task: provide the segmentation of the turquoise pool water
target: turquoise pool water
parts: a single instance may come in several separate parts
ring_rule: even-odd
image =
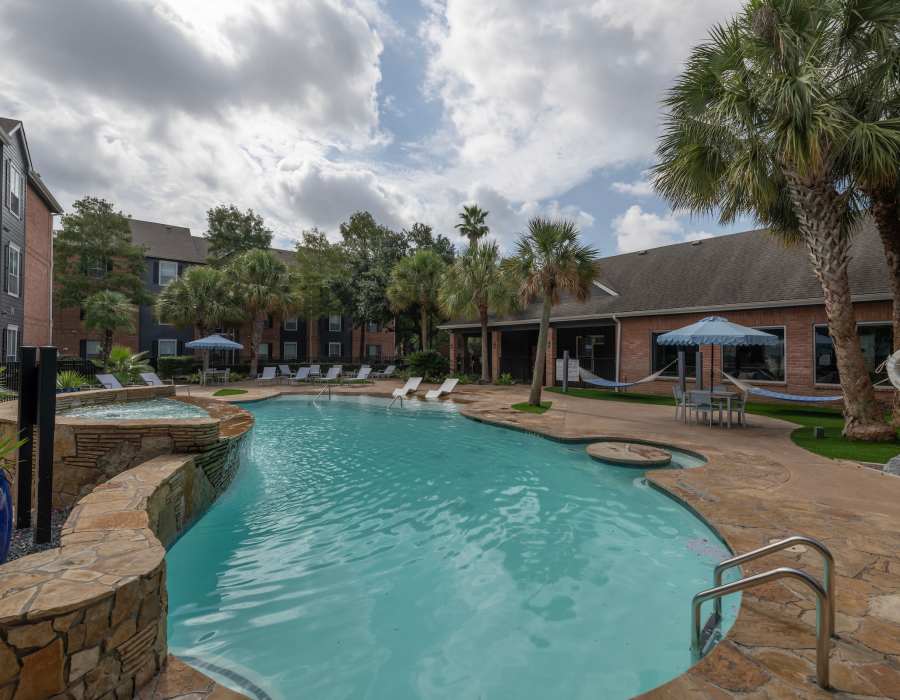
[[[691,513],[644,483],[640,471],[591,461],[582,445],[563,445],[537,437],[469,421],[448,407],[409,402],[388,412],[383,401],[357,398],[312,403],[306,397],[286,397],[245,406],[256,416],[249,459],[227,492],[168,552],[169,638],[171,651],[248,679],[259,688],[258,697],[322,700],[477,699],[624,698],[660,684],[689,668],[689,603],[694,593],[711,585],[713,565],[728,553],[710,530]],[[734,603],[725,606],[730,625]]]
[[[129,419],[174,419],[207,418],[209,414],[200,407],[180,401],[166,398],[158,398],[128,402],[118,402],[106,404],[88,405],[77,407],[60,412],[61,417],[86,418],[104,420]]]

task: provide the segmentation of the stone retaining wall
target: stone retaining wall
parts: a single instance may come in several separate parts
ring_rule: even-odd
[[[84,391],[61,393],[57,395],[57,412],[64,411],[75,407],[147,400],[155,398],[175,397],[177,388],[171,384],[162,386],[150,386],[128,387],[121,389],[107,389]]]

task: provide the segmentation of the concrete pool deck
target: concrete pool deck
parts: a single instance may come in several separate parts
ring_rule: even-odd
[[[836,625],[838,636],[831,653],[831,692],[822,691],[815,684],[814,599],[808,589],[788,580],[745,591],[738,618],[726,637],[707,657],[680,676],[642,696],[648,698],[720,698],[817,697],[900,698],[900,479],[847,461],[835,461],[810,453],[791,442],[792,423],[751,415],[748,429],[688,425],[676,420],[671,407],[576,398],[554,393],[543,397],[553,401],[552,409],[541,416],[512,410],[509,405],[527,399],[527,387],[460,386],[453,395],[467,417],[560,439],[615,438],[656,442],[705,455],[707,465],[689,470],[648,471],[647,478],[705,518],[738,554],[790,535],[801,534],[818,538],[828,545],[836,559]],[[820,578],[823,570],[818,555],[812,551],[778,553],[744,566],[745,575],[781,566],[799,567]],[[319,387],[261,386],[245,384],[249,393],[226,398],[231,401],[259,400],[283,393],[312,393]],[[337,394],[389,395],[399,383],[386,381],[364,387],[334,389]],[[193,391],[194,396],[212,394],[215,388]],[[686,607],[696,591],[684,591]],[[689,643],[689,629],[685,629],[685,646]]]

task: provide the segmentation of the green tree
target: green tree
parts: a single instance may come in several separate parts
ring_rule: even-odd
[[[430,350],[430,318],[439,308],[439,292],[446,265],[438,253],[428,249],[423,249],[399,261],[393,269],[390,285],[387,289],[387,297],[394,308],[399,311],[416,306],[420,316],[421,349]]]
[[[517,241],[515,256],[505,262],[505,267],[516,281],[520,301],[524,305],[536,300],[541,300],[542,306],[537,352],[529,398],[530,405],[540,406],[541,394],[545,368],[550,316],[552,307],[560,302],[561,293],[566,292],[572,294],[580,301],[587,299],[595,274],[594,266],[598,253],[592,248],[581,244],[578,230],[574,222],[566,220],[553,220],[537,217],[529,220],[528,231]]]
[[[88,297],[84,304],[84,325],[89,330],[101,332],[103,336],[101,354],[104,362],[108,359],[112,347],[113,335],[118,332],[133,332],[135,328],[135,321],[137,313],[137,307],[131,303],[126,295],[120,292],[111,290],[101,290]]]
[[[225,271],[209,266],[192,266],[182,276],[165,287],[156,298],[154,309],[159,322],[182,328],[192,328],[197,338],[206,337],[217,329],[228,323],[240,321],[243,312],[236,302],[232,281]],[[209,352],[203,351],[203,370],[209,369]]]
[[[255,249],[267,249],[271,246],[272,232],[265,226],[263,218],[250,209],[243,213],[233,205],[221,205],[208,210],[207,215],[208,223],[206,236],[209,241],[209,259],[212,264],[221,266],[229,263],[240,254]]]
[[[441,234],[435,234],[431,225],[416,222],[409,229],[405,229],[402,234],[406,238],[408,246],[412,250],[430,249],[437,253],[449,265],[453,263],[456,257],[455,247],[449,238]]]
[[[489,233],[489,227],[484,223],[489,212],[481,209],[476,205],[464,205],[462,211],[459,215],[460,222],[454,226],[459,231],[461,236],[467,237],[470,245],[474,245],[475,242]]]
[[[301,307],[302,303],[294,276],[284,263],[277,259],[270,250],[250,250],[235,258],[230,267],[230,275],[234,279],[236,300],[251,324],[250,375],[256,376],[258,368],[258,352],[264,326],[269,315],[279,315],[293,312]]]
[[[104,364],[104,368],[115,375],[124,384],[135,383],[142,372],[152,372],[153,368],[146,361],[147,352],[133,354],[130,348],[123,346],[113,346]]]
[[[481,327],[482,381],[490,381],[488,362],[490,351],[488,328],[489,312],[503,313],[514,306],[516,289],[509,274],[502,268],[498,243],[491,241],[478,241],[467,249],[448,269],[441,284],[440,295],[441,305],[449,315],[477,316]]]
[[[134,304],[145,303],[148,299],[142,276],[145,268],[144,249],[133,244],[128,219],[107,200],[86,196],[72,204],[72,212],[63,216],[61,229],[54,239],[54,261],[55,301],[62,308],[82,307],[89,297],[102,290],[110,290],[122,293]]]
[[[654,174],[655,187],[674,207],[705,213],[718,209],[721,222],[727,223],[749,213],[785,240],[802,242],[807,249],[816,275],[821,284],[844,396],[846,436],[876,441],[896,438],[893,430],[884,423],[859,344],[848,276],[850,235],[858,210],[853,188],[848,188],[847,174],[864,161],[882,161],[897,139],[897,122],[876,118],[864,122],[846,108],[856,68],[846,60],[847,41],[881,33],[870,30],[878,25],[896,33],[897,4],[881,0],[861,4],[850,0],[751,0],[736,18],[712,30],[709,40],[693,50],[680,77],[666,98],[667,113]]]
[[[315,320],[321,316],[343,312],[343,281],[347,274],[348,264],[347,256],[339,244],[331,243],[324,233],[315,228],[302,233],[301,241],[297,244],[295,270],[303,306],[300,311],[308,319]]]

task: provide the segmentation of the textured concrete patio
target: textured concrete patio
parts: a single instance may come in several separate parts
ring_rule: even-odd
[[[836,624],[838,635],[831,654],[832,692],[821,691],[815,684],[814,600],[808,590],[790,581],[770,584],[745,592],[738,620],[714,651],[683,675],[644,695],[651,698],[900,697],[900,479],[853,463],[828,460],[796,447],[789,438],[793,425],[752,415],[749,428],[728,430],[676,422],[672,408],[548,395],[554,407],[542,416],[510,410],[510,404],[526,399],[525,387],[462,387],[454,395],[468,417],[559,439],[625,438],[656,442],[703,454],[709,460],[706,466],[688,470],[648,471],[648,480],[692,508],[716,528],[734,552],[743,552],[795,533],[817,537],[830,547],[836,559]],[[784,565],[799,567],[821,577],[821,561],[814,551],[778,553],[744,567],[745,575]],[[244,385],[248,393],[229,400],[259,400],[285,392],[308,393],[316,388]],[[341,388],[336,392],[387,395],[399,382],[380,382],[373,387]],[[684,591],[686,607],[695,591]],[[213,392],[193,390],[194,395]]]

